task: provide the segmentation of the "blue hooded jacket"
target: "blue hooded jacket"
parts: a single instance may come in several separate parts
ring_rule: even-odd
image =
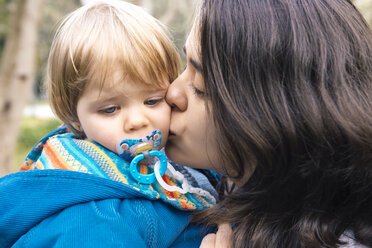
[[[201,240],[208,230],[190,223],[190,212],[181,211],[162,201],[147,199],[141,193],[118,182],[79,172],[59,170],[35,170],[15,173],[0,178],[0,247],[39,247],[178,247],[199,247]]]
[[[42,170],[29,170],[15,173],[0,178],[0,248],[11,247],[37,248],[48,247],[166,247],[199,247],[202,239],[210,230],[190,222],[192,211],[196,211],[206,208],[202,204],[193,210],[188,210],[177,208],[176,199],[155,191],[156,187],[151,190],[140,185],[132,185],[91,174],[67,170],[53,169],[44,169]],[[195,205],[195,201],[198,197],[193,196],[191,204]],[[40,143],[36,146],[40,150]]]

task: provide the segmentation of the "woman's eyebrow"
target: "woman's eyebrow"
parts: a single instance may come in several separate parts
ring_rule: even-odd
[[[195,61],[194,59],[190,58],[189,57],[190,62],[195,69],[199,72],[201,73],[202,72],[202,68],[200,64]],[[183,50],[185,54],[186,56],[187,54],[186,45],[185,47],[184,45]]]

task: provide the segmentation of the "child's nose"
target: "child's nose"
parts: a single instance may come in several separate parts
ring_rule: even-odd
[[[127,118],[125,118],[124,125],[124,131],[127,132],[132,132],[138,130],[142,128],[147,127],[148,123],[148,121],[144,114],[140,112],[136,111],[132,111],[132,112],[128,114]]]

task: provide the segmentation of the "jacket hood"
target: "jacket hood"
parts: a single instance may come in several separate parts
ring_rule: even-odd
[[[142,193],[124,185],[119,182],[109,180],[92,175],[72,171],[58,170],[32,170],[11,174],[0,178],[0,247],[7,247],[7,244],[11,244],[30,229],[44,219],[70,206],[90,201],[114,198],[129,198],[148,197]]]

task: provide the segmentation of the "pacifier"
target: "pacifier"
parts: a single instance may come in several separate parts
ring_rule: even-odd
[[[156,181],[156,177],[155,172],[146,175],[140,174],[137,169],[138,163],[142,160],[146,160],[152,157],[157,157],[160,162],[160,167],[156,168],[161,177],[164,175],[167,169],[167,159],[165,155],[161,152],[155,149],[160,148],[161,140],[161,130],[156,129],[148,135],[143,138],[137,139],[125,139],[120,142],[117,147],[117,151],[120,157],[121,157],[128,162],[130,162],[130,172],[133,178],[139,182],[145,184],[150,184]]]
[[[194,187],[191,186],[183,174],[173,168],[173,167],[168,161],[166,156],[161,152],[155,149],[160,147],[162,139],[160,130],[156,129],[143,138],[137,139],[123,139],[117,146],[117,152],[119,156],[128,162],[130,162],[130,173],[135,180],[144,184],[151,184],[157,180],[160,185],[166,190],[172,192],[177,191],[183,194],[189,193],[193,193],[204,196],[214,203],[216,202],[216,199],[207,191],[203,189]],[[137,168],[138,164],[140,161],[149,159],[151,157],[156,157],[159,159],[155,163],[154,168],[154,172],[146,175],[140,174]],[[172,174],[174,178],[182,183],[182,187],[168,185],[162,178],[166,172]]]

